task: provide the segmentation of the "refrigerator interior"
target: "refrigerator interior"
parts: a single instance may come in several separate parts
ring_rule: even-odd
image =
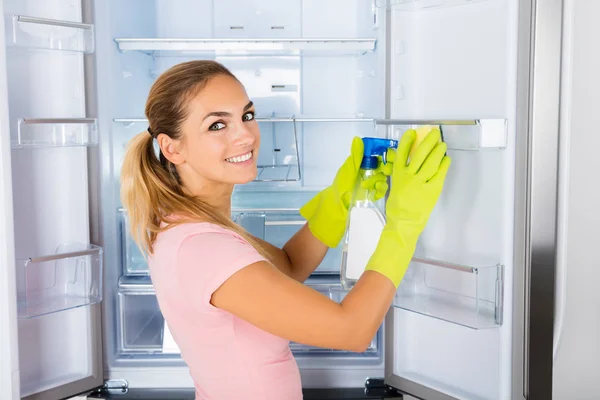
[[[329,184],[349,153],[352,137],[381,135],[384,130],[376,127],[372,119],[385,117],[385,14],[371,2],[362,0],[320,2],[308,0],[287,2],[255,1],[126,0],[95,3],[97,38],[98,102],[103,168],[103,238],[105,249],[105,278],[104,317],[105,359],[108,378],[126,379],[130,386],[169,386],[192,385],[183,361],[165,334],[165,325],[153,292],[145,260],[127,232],[128,218],[119,200],[119,174],[126,143],[148,127],[143,111],[148,91],[158,75],[175,64],[194,59],[214,59],[226,65],[244,84],[251,100],[255,103],[261,131],[261,146],[258,159],[259,174],[255,182],[236,188],[233,197],[233,218],[251,233],[280,246],[305,223],[297,210],[317,192]],[[300,367],[305,387],[362,386],[367,376],[383,377],[383,329],[379,329],[367,351],[359,353],[313,348],[295,343],[291,346]],[[339,280],[341,246],[331,250],[307,284],[338,302],[345,296]]]
[[[393,344],[391,373],[446,393],[474,398],[502,398],[509,382],[511,314],[510,292],[512,249],[516,24],[515,2],[499,0],[473,1],[295,0],[284,3],[272,1],[115,0],[95,3],[97,41],[98,111],[102,165],[104,273],[104,351],[108,378],[126,379],[130,386],[158,387],[192,385],[183,362],[169,342],[143,259],[126,233],[127,213],[119,202],[119,172],[126,141],[148,127],[143,114],[148,89],[159,74],[176,63],[199,58],[214,59],[226,65],[242,81],[256,106],[261,128],[260,173],[256,182],[236,188],[233,198],[233,217],[251,232],[280,245],[303,223],[297,209],[329,183],[348,154],[352,136],[378,136],[398,139],[407,128],[444,120],[442,128],[453,162],[444,191],[419,244],[417,253],[391,309],[394,336],[385,338],[382,326],[368,351],[358,354],[292,345],[306,387],[362,386],[366,377],[383,377],[385,344]],[[339,248],[334,250],[306,283],[339,301],[344,295],[339,286]]]
[[[15,256],[21,397],[71,384],[84,388],[101,384],[101,377],[93,377],[97,371],[97,347],[100,343],[94,333],[102,292],[102,248],[90,243],[90,220],[88,182],[88,150],[97,146],[97,120],[86,117],[86,101],[84,55],[94,51],[93,25],[81,24],[82,12],[80,1],[27,1],[8,0],[3,2],[6,51],[13,196]]]

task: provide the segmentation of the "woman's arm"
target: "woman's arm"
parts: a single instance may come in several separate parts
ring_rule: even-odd
[[[268,262],[255,260],[236,270],[222,284],[212,287],[210,301],[214,306],[228,311],[266,331],[289,340],[314,346],[362,352],[366,349],[379,327],[413,255],[415,245],[440,195],[451,160],[445,154],[447,145],[440,143],[441,135],[439,130],[432,130],[418,147],[408,164],[408,154],[417,134],[413,131],[407,131],[401,140],[398,151],[398,160],[394,164],[391,192],[386,207],[387,220],[375,251],[369,260],[361,277],[340,304],[293,279]],[[305,246],[297,246],[304,251]]]
[[[375,335],[391,303],[396,289],[393,283],[383,275],[374,271],[366,271],[357,282],[355,286],[339,304],[311,288],[286,275],[269,263],[263,261],[251,264],[235,273],[220,286],[212,295],[211,304],[234,314],[263,330],[283,338],[306,345],[360,352],[365,351]]]
[[[303,283],[320,264],[327,253],[328,247],[316,238],[310,231],[306,223],[281,249],[259,238],[255,238],[273,258],[273,262],[278,269],[293,279]]]

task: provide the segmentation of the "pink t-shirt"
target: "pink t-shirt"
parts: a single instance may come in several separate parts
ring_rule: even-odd
[[[265,259],[247,242],[235,233],[210,223],[188,223],[179,225],[159,234],[154,245],[154,253],[149,259],[149,269],[161,311],[188,367],[196,389],[196,399],[201,400],[255,400],[298,400],[302,398],[300,374],[288,341],[264,331],[226,311],[217,308],[210,304],[212,293],[233,274],[248,265]]]

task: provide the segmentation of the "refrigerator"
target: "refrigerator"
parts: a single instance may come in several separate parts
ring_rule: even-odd
[[[413,259],[382,325],[365,352],[357,353],[290,344],[300,369],[304,388],[371,388],[379,385],[423,399],[550,399],[552,391],[559,151],[558,118],[560,89],[562,0],[496,0],[1,0],[3,14],[0,53],[0,258],[0,333],[2,398],[57,399],[97,391],[120,393],[140,389],[193,388],[191,378],[160,312],[144,258],[127,232],[128,216],[119,199],[119,174],[126,143],[148,127],[144,114],[145,99],[155,78],[172,65],[192,59],[214,59],[224,64],[241,80],[255,105],[262,135],[257,180],[234,188],[231,217],[251,233],[280,246],[305,223],[297,210],[330,182],[348,154],[353,136],[400,139],[406,129],[439,125],[453,161],[443,191],[419,242]],[[341,245],[331,250],[306,284],[339,303],[346,293],[340,285]]]

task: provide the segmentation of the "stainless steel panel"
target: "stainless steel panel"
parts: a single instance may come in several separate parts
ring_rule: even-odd
[[[562,17],[562,0],[532,0],[521,2],[519,50],[519,89],[517,143],[517,181],[515,249],[515,307],[513,339],[513,398],[542,399],[552,399],[553,360],[554,287],[556,260],[559,120]],[[519,171],[526,171],[526,177],[521,176]]]

